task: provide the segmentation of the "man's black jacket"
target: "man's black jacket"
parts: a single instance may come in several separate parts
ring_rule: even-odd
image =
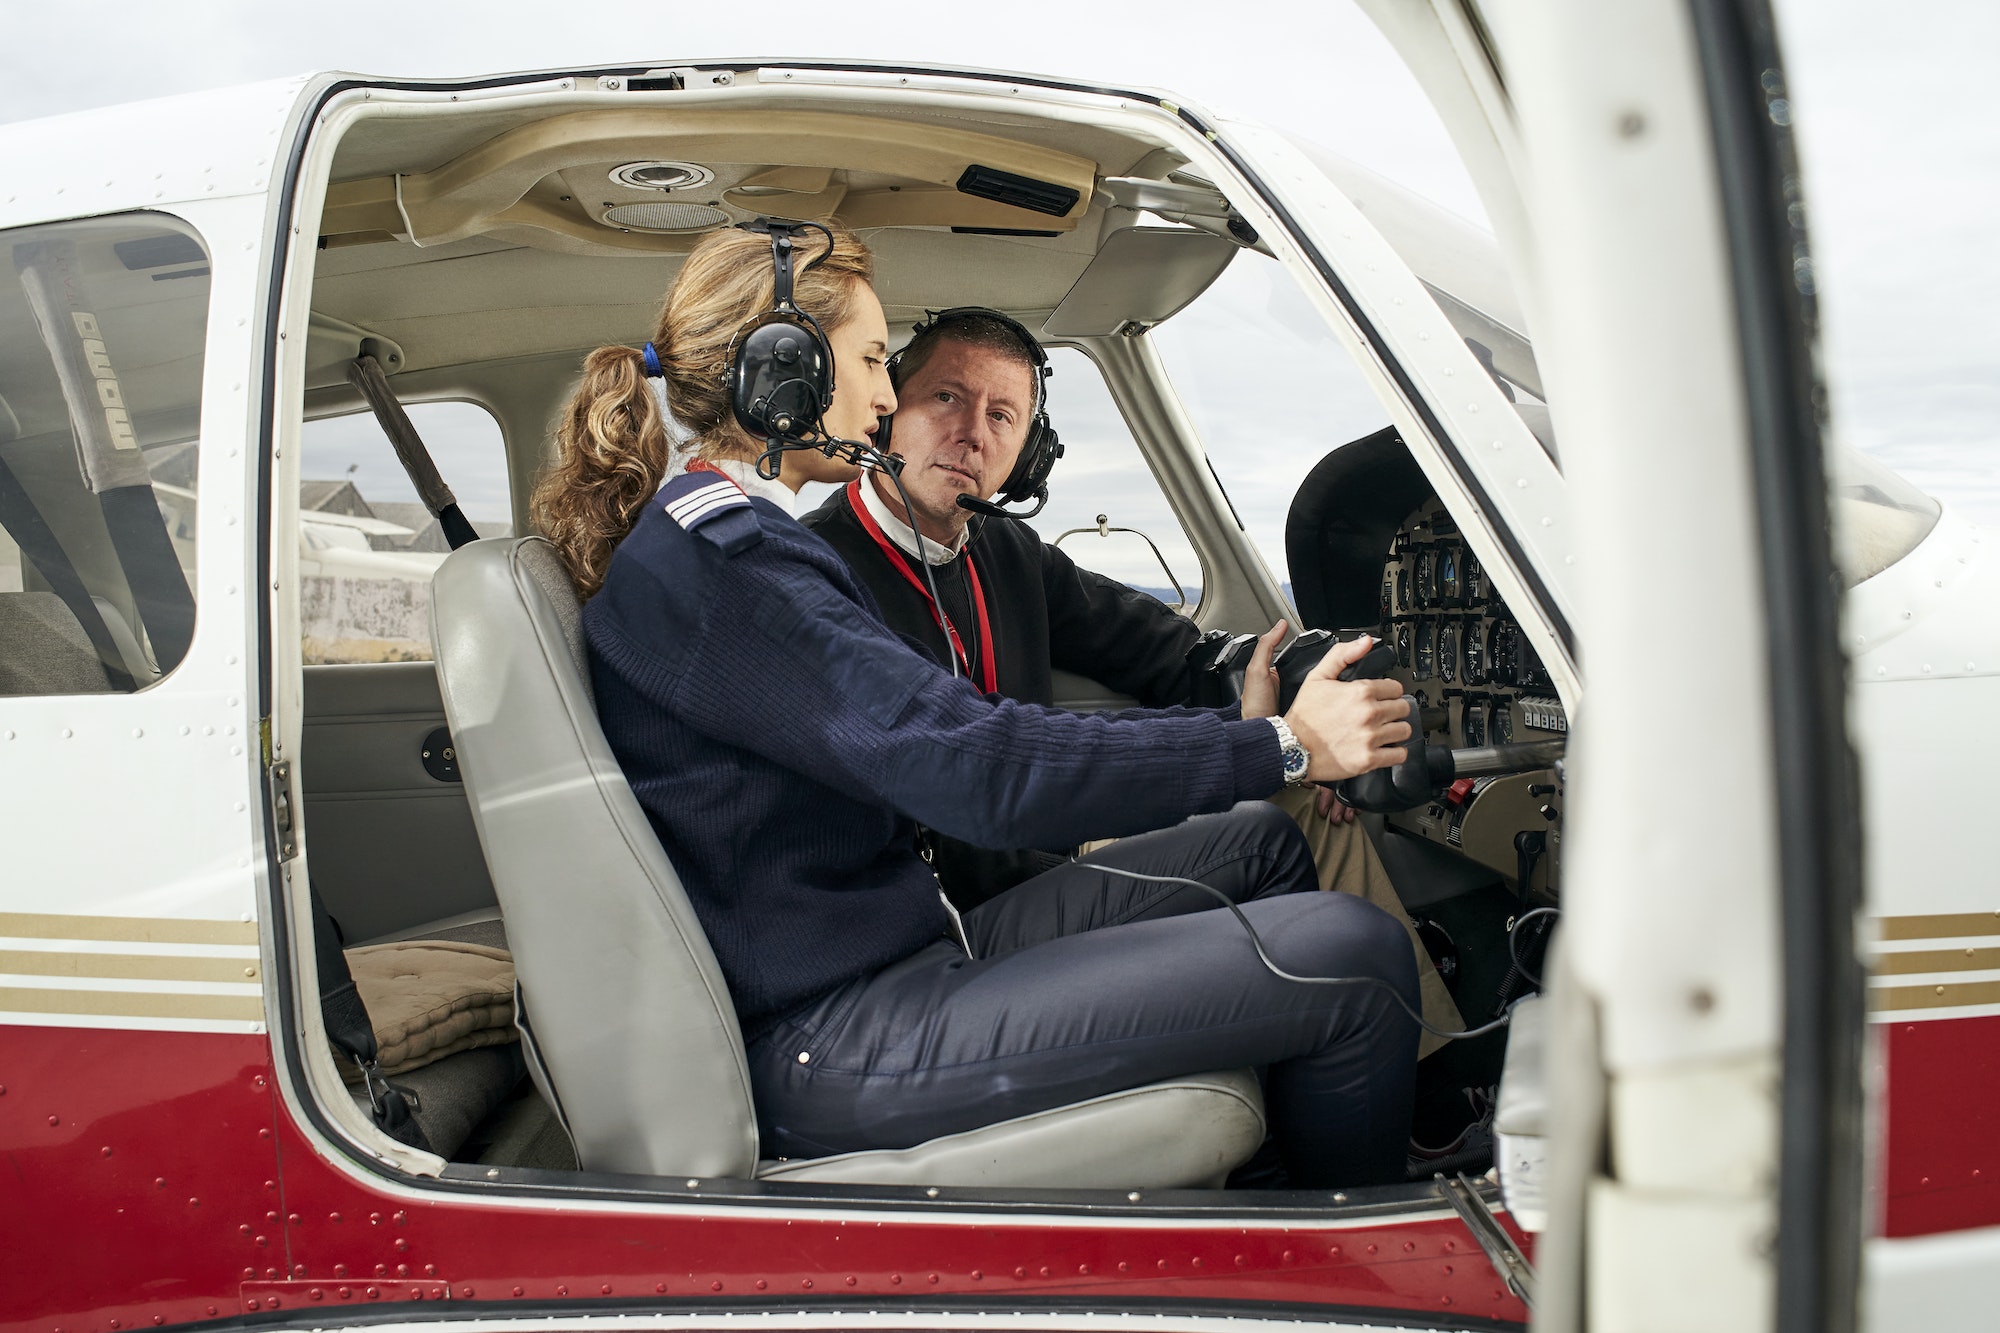
[[[965,563],[970,555],[984,593],[996,657],[997,693],[1023,702],[1054,704],[1052,668],[1080,674],[1156,708],[1187,702],[1184,655],[1201,634],[1196,626],[1149,595],[1078,566],[1024,523],[1008,518],[975,517],[970,538],[957,557],[932,569],[939,595],[975,669],[983,651]],[[800,521],[833,547],[875,599],[889,627],[944,665],[949,665],[949,646],[924,594],[907,579],[856,517],[845,487]],[[971,907],[1053,863],[1046,853],[977,851],[940,839],[938,870],[955,904]],[[898,549],[908,569],[922,578],[914,559]]]

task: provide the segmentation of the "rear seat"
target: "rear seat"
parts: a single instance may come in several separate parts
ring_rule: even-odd
[[[412,1113],[435,1153],[452,1160],[559,1170],[576,1168],[575,1154],[558,1121],[526,1079],[526,1069],[519,1042],[458,1052],[421,1068],[392,1076],[390,1081],[413,1098]],[[506,931],[497,908],[463,914],[366,941],[357,946],[408,941],[448,941],[507,949]],[[350,1089],[358,1105],[367,1110],[366,1090]]]

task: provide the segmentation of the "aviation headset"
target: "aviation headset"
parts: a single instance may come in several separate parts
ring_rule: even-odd
[[[835,370],[830,344],[818,321],[794,302],[794,254],[798,235],[812,229],[826,236],[827,246],[798,272],[807,272],[825,262],[834,249],[834,236],[824,224],[760,216],[737,225],[739,229],[764,234],[770,239],[774,269],[772,309],[746,323],[732,337],[725,365],[732,415],[741,428],[767,445],[756,466],[760,475],[775,480],[781,454],[807,448],[894,476],[902,464],[869,442],[839,439],[826,434],[822,420],[835,395]],[[641,351],[648,377],[663,377],[664,371],[655,347],[649,341]]]
[[[795,239],[803,232],[816,229],[826,236],[827,248],[804,265],[804,273],[825,262],[834,247],[832,233],[819,223],[787,221],[761,216],[738,225],[745,230],[766,234],[770,239],[774,269],[774,308],[745,325],[731,341],[727,372],[733,415],[740,426],[753,437],[773,441],[800,438],[808,432],[821,435],[822,416],[832,403],[835,389],[835,372],[829,342],[817,321],[793,301]]]
[[[962,495],[957,503],[982,514],[1001,515],[1001,505],[1032,502],[1037,505],[1030,518],[1047,502],[1047,478],[1064,449],[1047,413],[1046,382],[1052,372],[1046,351],[1026,327],[1004,313],[990,308],[965,306],[932,312],[914,328],[911,338],[886,364],[894,384],[901,390],[903,362],[913,347],[949,335],[951,324],[979,320],[997,325],[1017,339],[1030,358],[1034,383],[1034,405],[1028,433],[1017,460],[995,496],[997,504]],[[893,418],[884,418],[877,434],[877,448],[889,449]]]

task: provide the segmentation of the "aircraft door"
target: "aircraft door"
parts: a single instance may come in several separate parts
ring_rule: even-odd
[[[244,442],[249,330],[235,312],[250,306],[261,209],[257,198],[205,202],[177,212],[137,211],[0,230],[0,809],[7,836],[0,900],[0,1023],[257,1032],[265,1019],[253,890],[261,846],[260,748],[249,612],[253,520]]]
[[[1362,0],[1417,74],[1459,145],[1510,259],[1563,451],[1580,649],[1589,671],[1589,703],[1572,738],[1568,782],[1573,821],[1564,866],[1570,925],[1551,991],[1554,1185],[1537,1327],[1852,1328],[1860,1231],[1862,980],[1851,933],[1859,906],[1858,805],[1848,739],[1815,380],[1813,287],[1783,73],[1768,5],[1648,0],[1615,6],[1560,0],[1536,7]],[[1698,838],[1650,792],[1713,790],[1718,754],[1662,734],[1661,703],[1719,669],[1690,723],[1701,736],[1727,737],[1728,791],[1704,810]]]

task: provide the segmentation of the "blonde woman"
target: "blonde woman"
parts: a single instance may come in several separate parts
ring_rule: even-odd
[[[596,350],[558,432],[558,458],[536,492],[535,513],[579,584],[601,723],[705,927],[742,1021],[765,1152],[794,1157],[906,1145],[1104,1093],[1210,1069],[1263,1066],[1272,1128],[1291,1180],[1314,1188],[1402,1179],[1416,1047],[1414,967],[1399,924],[1362,900],[1317,892],[1311,860],[1296,827],[1261,801],[1289,781],[1329,781],[1400,761],[1408,734],[1389,683],[1334,680],[1367,643],[1331,653],[1283,720],[1261,690],[1236,709],[1082,716],[984,695],[891,633],[838,555],[790,517],[786,494],[808,480],[845,481],[854,467],[805,449],[784,454],[774,487],[753,470],[763,447],[738,425],[727,390],[733,342],[773,304],[773,241],[754,231],[709,236],[684,262],[649,345],[697,472],[665,486],[672,446],[647,380],[649,351]],[[803,238],[794,298],[831,345],[835,390],[821,424],[827,436],[866,443],[895,401],[885,370],[887,332],[866,247],[838,225]],[[925,828],[993,847],[1074,845],[1086,837],[1131,834],[1087,864],[1069,862],[954,920],[919,850]],[[1260,961],[1241,925],[1206,893],[1159,877],[1201,880],[1241,907],[1276,964],[1293,974],[1354,979],[1334,986],[1283,980]],[[1263,681],[1274,633],[1247,678]]]

